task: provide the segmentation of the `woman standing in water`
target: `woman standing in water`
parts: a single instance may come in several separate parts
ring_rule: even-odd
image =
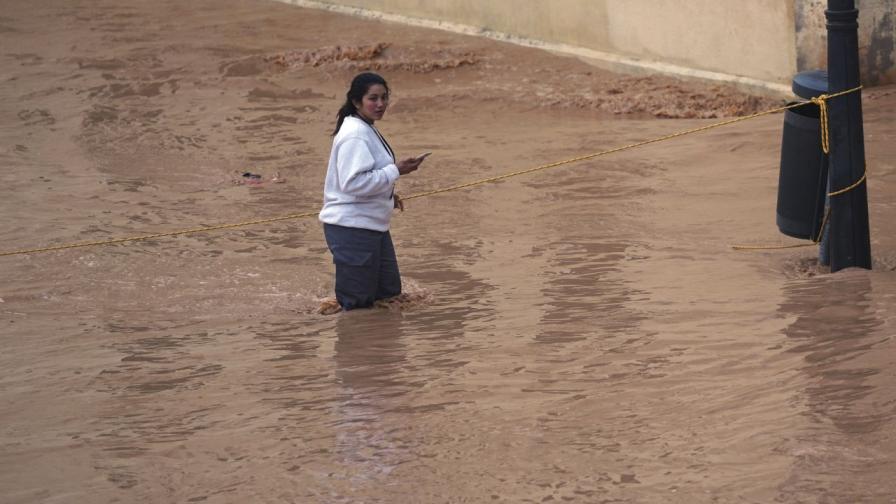
[[[390,146],[374,126],[374,122],[382,118],[389,104],[389,88],[385,80],[377,74],[366,72],[358,75],[352,80],[345,102],[339,110],[324,188],[324,203],[318,219],[323,223],[325,237],[336,267],[335,295],[339,305],[345,310],[372,306],[375,301],[396,296],[401,293],[401,281],[397,260],[389,231],[391,215],[395,208],[403,210],[403,204],[393,189],[398,178],[416,170],[425,156],[397,161]]]

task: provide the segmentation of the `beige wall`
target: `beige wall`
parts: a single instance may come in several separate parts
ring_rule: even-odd
[[[795,42],[788,28],[793,25],[792,3],[777,0],[724,1],[720,0],[609,0],[609,13],[611,51],[633,56],[671,62],[679,65],[776,82],[785,82],[795,60],[794,52]]]
[[[796,71],[825,67],[824,14],[825,0],[400,0],[280,0],[290,3],[385,17],[392,20],[504,36],[545,43],[553,49],[567,50],[622,65],[730,81],[781,91],[786,90]],[[894,82],[896,75],[894,61],[894,0],[857,0],[860,8],[860,40],[865,78],[873,82]]]

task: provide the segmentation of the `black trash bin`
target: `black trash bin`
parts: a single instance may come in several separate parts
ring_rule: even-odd
[[[780,231],[789,236],[804,239],[817,240],[823,223],[828,174],[828,157],[821,149],[819,107],[811,103],[786,110],[783,129],[776,221]],[[793,92],[799,96],[807,99],[827,92],[827,74],[821,70],[798,74],[793,80]]]

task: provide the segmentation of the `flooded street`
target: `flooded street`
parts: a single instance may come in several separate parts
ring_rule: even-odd
[[[816,265],[816,248],[738,253],[733,244],[790,244],[774,227],[782,114],[467,189],[411,200],[391,224],[409,303],[332,315],[315,314],[320,299],[332,294],[333,268],[319,222],[311,218],[115,245],[0,257],[0,503],[124,502],[469,503],[493,502],[784,503],[896,503],[896,145],[896,87],[877,87],[863,92],[874,269],[829,274]],[[350,17],[260,0],[26,2],[4,0],[0,23],[0,158],[2,251],[124,237],[268,218],[319,209],[335,114],[353,74],[370,67],[384,74],[395,95],[380,128],[399,156],[434,152],[417,173],[400,179],[398,193],[409,195],[587,154],[781,105],[781,100],[752,97],[723,86],[608,73],[578,60],[488,40]],[[245,183],[244,171],[262,175],[258,183]]]

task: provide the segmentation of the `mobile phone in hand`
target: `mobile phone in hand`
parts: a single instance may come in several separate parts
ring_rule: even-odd
[[[414,158],[416,160],[421,161],[433,153],[431,152],[426,152],[419,155]]]

